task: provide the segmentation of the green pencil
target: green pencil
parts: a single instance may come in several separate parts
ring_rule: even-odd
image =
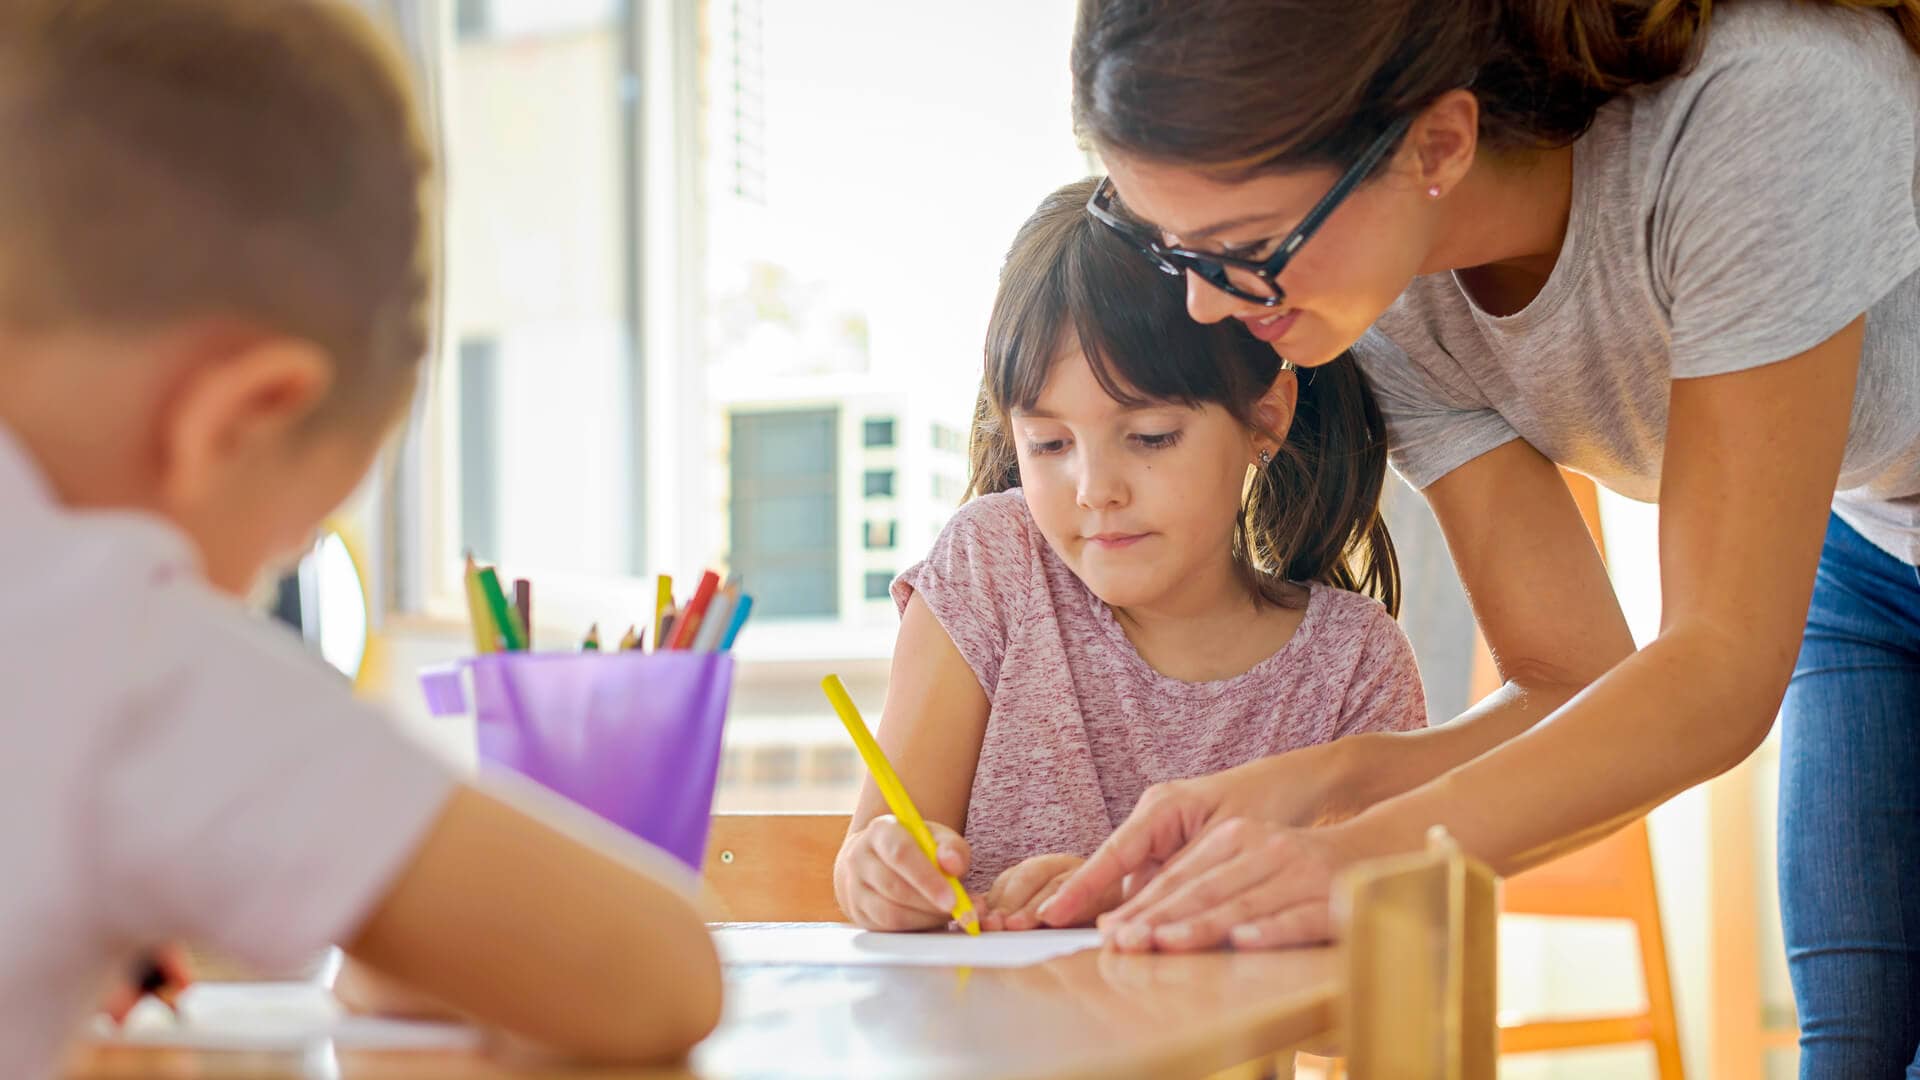
[[[488,567],[480,570],[478,575],[485,599],[498,627],[505,651],[526,651],[527,641],[507,600],[495,569]]]

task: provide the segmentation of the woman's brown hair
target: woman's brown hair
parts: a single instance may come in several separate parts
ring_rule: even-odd
[[[1683,72],[1709,27],[1711,0],[1187,0],[1081,0],[1071,56],[1075,125],[1099,147],[1145,158],[1213,167],[1228,175],[1349,162],[1395,118],[1417,112],[1451,89],[1469,88],[1479,100],[1482,143],[1495,151],[1567,145],[1583,134],[1601,105],[1625,90]],[[1823,0],[1837,7],[1882,9],[1920,52],[1920,0]]]
[[[1250,485],[1237,522],[1233,555],[1253,594],[1270,603],[1289,603],[1285,582],[1318,582],[1373,596],[1397,615],[1400,591],[1397,559],[1378,506],[1387,466],[1384,422],[1359,367],[1350,359],[1297,374],[1282,369],[1278,355],[1235,322],[1199,325],[1186,315],[1182,282],[1151,267],[1125,240],[1084,212],[1094,180],[1067,185],[1046,198],[1017,234],[1002,271],[987,334],[984,377],[972,433],[970,497],[1020,486],[1017,454],[1008,420],[1013,410],[1034,407],[1063,343],[1077,344],[1103,389],[1122,405],[1164,400],[1191,407],[1217,403],[1248,428],[1258,428],[1253,407],[1279,377],[1299,379],[1298,404],[1279,449]]]

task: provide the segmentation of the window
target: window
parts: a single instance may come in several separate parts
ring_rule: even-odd
[[[964,488],[961,482],[954,476],[944,473],[935,473],[931,478],[932,497],[938,503],[945,505],[957,505],[962,497]]]
[[[459,556],[466,547],[539,584],[542,621],[577,638],[590,622],[623,627],[650,606],[654,573],[685,582],[707,564],[738,574],[757,601],[753,630],[742,639],[720,802],[722,808],[845,809],[850,793],[844,733],[817,689],[820,672],[838,670],[863,704],[878,708],[897,622],[886,595],[902,539],[934,536],[958,498],[933,498],[935,473],[959,474],[979,377],[979,350],[1001,262],[1013,232],[1049,190],[1093,171],[1071,130],[1065,69],[1075,0],[986,0],[957,10],[873,0],[818,5],[736,0],[455,0],[446,6],[438,85],[447,161],[445,348],[410,458],[417,472],[393,498],[400,608],[447,623],[463,617]],[[409,680],[396,672],[395,697],[418,698]],[[929,452],[925,440],[936,425],[949,451]]]
[[[837,613],[837,569],[839,562],[837,526],[837,411],[735,413],[732,417],[731,460],[731,567],[753,591],[756,613],[765,619],[786,616],[830,616]]]
[[[968,439],[966,434],[952,427],[937,423],[932,426],[932,444],[934,449],[945,452],[960,455],[966,455]]]
[[[499,479],[496,449],[499,444],[498,367],[498,343],[490,339],[474,339],[461,343],[459,354],[460,415],[461,539],[463,548],[484,560],[497,559],[498,541],[497,487]]]
[[[456,33],[462,39],[486,34],[490,26],[489,0],[458,0],[455,6],[454,25]]]

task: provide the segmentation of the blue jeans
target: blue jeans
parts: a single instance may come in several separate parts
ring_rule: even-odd
[[[1876,548],[1835,516],[1829,523],[1804,639],[1782,712],[1778,879],[1788,961],[1800,1020],[1802,1080],[1865,1080],[1903,1077],[1920,1080],[1920,789],[1920,572]]]

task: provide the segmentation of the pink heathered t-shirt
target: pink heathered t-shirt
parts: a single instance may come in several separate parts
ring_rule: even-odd
[[[964,828],[974,859],[965,885],[984,892],[1004,869],[1035,854],[1091,854],[1154,783],[1215,773],[1255,759],[1361,732],[1415,729],[1426,725],[1424,697],[1410,643],[1384,607],[1369,597],[1315,584],[1300,626],[1285,646],[1238,677],[1206,683],[1183,682],[1158,673],[1138,654],[1108,608],[1074,575],[1043,537],[1018,489],[974,499],[959,510],[926,558],[893,583],[893,597],[901,611],[917,591],[976,674],[991,706]]]

